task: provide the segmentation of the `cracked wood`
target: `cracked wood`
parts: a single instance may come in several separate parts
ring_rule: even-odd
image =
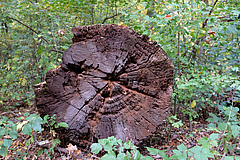
[[[174,73],[174,67],[172,62],[165,52],[156,42],[150,41],[146,35],[142,35],[126,27],[112,24],[113,25],[100,25],[76,27],[72,29],[73,37],[73,45],[66,50],[63,54],[61,67],[53,70],[49,70],[46,75],[46,81],[35,86],[36,102],[38,110],[42,116],[47,114],[51,115],[56,114],[58,122],[62,121],[69,124],[69,128],[64,129],[62,133],[70,140],[80,145],[85,145],[86,141],[91,142],[101,138],[105,138],[113,136],[124,141],[131,140],[136,144],[154,133],[166,117],[169,106],[170,106]]]

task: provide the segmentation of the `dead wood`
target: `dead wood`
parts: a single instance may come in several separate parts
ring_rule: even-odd
[[[87,145],[98,139],[113,136],[124,141],[129,140],[136,144],[154,133],[166,117],[169,106],[170,106],[174,73],[174,67],[172,62],[163,49],[155,42],[150,41],[146,35],[141,35],[127,27],[115,25],[96,25],[91,26],[76,27],[71,30],[74,35],[73,40],[74,44],[64,52],[61,67],[53,70],[49,70],[46,75],[46,82],[35,85],[36,102],[38,110],[42,116],[47,114],[51,115],[56,114],[58,121],[62,121],[69,124],[69,128],[65,129],[61,132],[62,136],[82,146]]]

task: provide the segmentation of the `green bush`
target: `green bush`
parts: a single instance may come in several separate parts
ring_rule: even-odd
[[[13,142],[14,139],[15,141],[18,137],[19,132],[21,132],[25,135],[29,135],[30,139],[26,142],[25,146],[27,146],[31,144],[31,143],[35,143],[33,134],[35,133],[39,133],[41,134],[44,129],[43,129],[42,125],[44,125],[48,126],[52,130],[55,128],[64,127],[68,127],[68,125],[67,124],[63,122],[57,123],[53,120],[57,118],[55,116],[49,117],[47,114],[43,119],[39,116],[36,114],[30,114],[26,113],[23,115],[27,117],[23,119],[25,120],[21,120],[21,117],[13,120],[19,122],[15,123],[7,117],[1,117],[0,122],[0,138],[3,137],[3,141],[0,141],[0,155],[4,157],[6,156]],[[44,149],[40,149],[38,155],[40,155],[42,151],[43,151],[49,155],[49,151],[53,152],[53,148],[58,144],[61,142],[57,139],[53,139],[50,148],[44,151]]]

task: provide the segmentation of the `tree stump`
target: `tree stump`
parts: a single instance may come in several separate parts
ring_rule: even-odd
[[[56,114],[57,120],[68,123],[69,127],[63,130],[62,134],[69,138],[69,140],[78,144],[82,145],[86,142],[113,136],[124,141],[129,140],[136,144],[154,133],[166,117],[169,106],[170,106],[174,73],[174,67],[172,62],[163,49],[155,42],[149,40],[148,36],[140,34],[126,27],[112,24],[113,25],[99,25],[78,27],[72,28],[73,38],[73,45],[67,49],[63,55],[62,60],[61,67],[47,71],[45,82],[35,85],[36,103],[39,113],[43,116]]]

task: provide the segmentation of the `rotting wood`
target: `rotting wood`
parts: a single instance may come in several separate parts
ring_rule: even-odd
[[[146,35],[142,35],[126,27],[112,24],[113,25],[100,25],[76,27],[71,30],[74,35],[73,40],[74,44],[64,52],[61,67],[48,71],[46,75],[46,81],[35,86],[36,102],[39,113],[43,116],[47,114],[51,115],[56,114],[58,122],[62,121],[68,123],[70,127],[63,130],[61,134],[70,141],[83,146],[98,139],[113,136],[124,141],[129,140],[136,144],[154,133],[166,117],[171,102],[171,98],[174,72],[174,67],[172,62],[165,52],[156,42],[150,41]]]

